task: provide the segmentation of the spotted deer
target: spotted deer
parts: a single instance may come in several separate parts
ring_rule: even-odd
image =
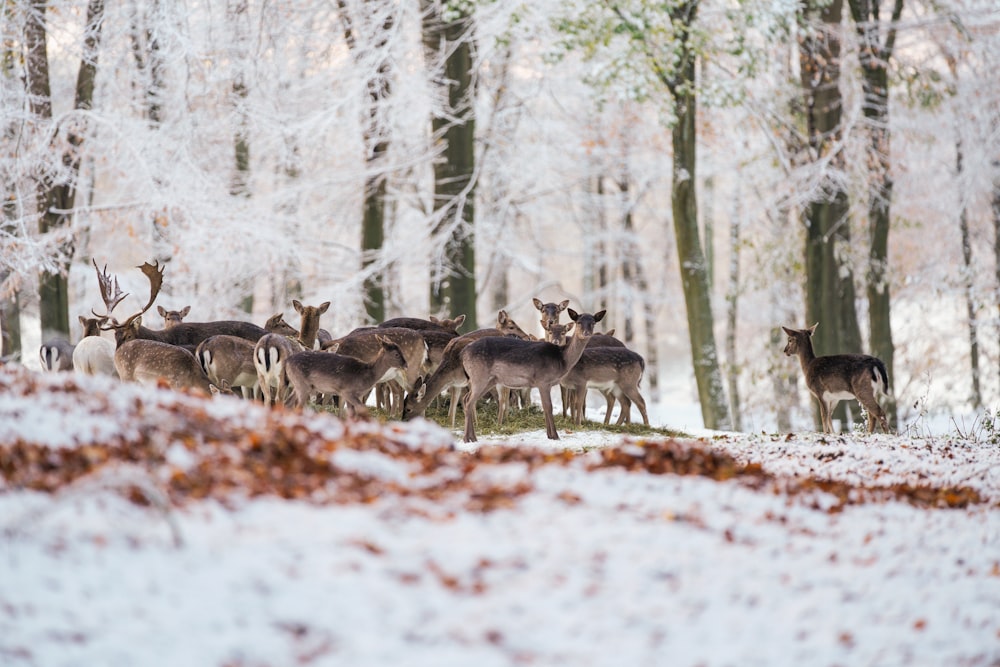
[[[819,323],[805,329],[782,328],[789,338],[783,352],[787,356],[797,356],[804,373],[807,387],[819,403],[824,433],[833,433],[832,412],[841,400],[857,399],[868,414],[868,431],[873,433],[877,422],[887,434],[890,429],[884,412],[877,400],[878,394],[885,394],[889,382],[885,365],[881,360],[873,356],[862,354],[842,354],[819,356],[815,355],[811,339]]]
[[[284,365],[288,358],[298,352],[312,348],[321,330],[319,326],[319,318],[330,307],[330,302],[325,302],[317,306],[305,306],[293,299],[293,306],[300,315],[300,329],[296,330],[285,322],[281,313],[275,315],[267,321],[265,327],[270,332],[258,340],[254,347],[252,359],[257,375],[257,382],[265,405],[270,406],[276,403],[287,404],[292,396],[292,390],[287,383],[284,371]],[[310,347],[305,345],[311,340]]]
[[[475,442],[476,401],[487,391],[498,384],[512,388],[536,388],[539,392],[546,423],[546,434],[549,439],[558,439],[552,412],[551,390],[577,363],[594,331],[594,325],[606,316],[604,309],[595,314],[579,314],[571,308],[567,310],[575,325],[573,335],[564,347],[543,341],[525,341],[508,337],[488,337],[471,343],[461,353],[462,364],[469,381],[469,390],[463,402],[465,413],[465,442]]]

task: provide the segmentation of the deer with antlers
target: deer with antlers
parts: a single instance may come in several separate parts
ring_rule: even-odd
[[[163,380],[173,389],[194,388],[210,394],[211,390],[208,378],[193,354],[185,348],[166,342],[138,336],[142,316],[152,305],[162,285],[163,269],[158,262],[154,265],[147,262],[139,268],[149,280],[151,287],[150,298],[142,309],[128,318],[121,325],[111,319],[110,324],[100,325],[103,330],[115,331],[116,344],[114,364],[120,378],[127,381],[156,384]],[[104,316],[93,312],[96,318],[110,318],[115,307],[129,295],[120,289],[117,278],[111,279],[105,266],[103,274],[94,261],[94,265],[97,272],[100,290],[107,312]],[[171,331],[185,325],[175,325]]]

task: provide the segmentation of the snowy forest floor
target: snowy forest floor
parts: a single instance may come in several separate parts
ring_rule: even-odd
[[[930,436],[696,433],[687,437],[622,435],[597,429],[560,430],[560,441],[548,441],[540,431],[485,437],[473,448],[433,422],[344,422],[325,414],[272,410],[227,397],[204,398],[81,376],[48,377],[22,369],[3,369],[0,376],[0,663],[6,665],[463,665],[1000,665],[1000,446],[990,433]],[[683,428],[661,420],[670,406],[650,406],[655,425]]]

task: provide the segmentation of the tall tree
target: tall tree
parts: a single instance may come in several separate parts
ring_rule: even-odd
[[[385,281],[379,256],[385,240],[387,182],[386,165],[389,148],[389,130],[386,116],[393,72],[390,38],[397,23],[397,4],[366,2],[364,17],[359,21],[353,17],[345,0],[338,0],[346,41],[357,64],[363,68],[368,63],[365,86],[367,93],[366,115],[363,121],[366,168],[361,242],[362,268],[365,274],[365,307],[369,319],[375,322],[384,321],[386,316]]]
[[[59,271],[43,271],[39,277],[40,321],[43,338],[57,334],[69,338],[68,274],[74,250],[67,224],[74,208],[87,124],[84,114],[72,114],[66,126],[66,143],[62,151],[61,168],[43,167],[36,177],[36,205],[39,218],[38,229],[43,236],[50,234],[60,236]],[[26,71],[31,112],[39,126],[49,126],[52,121],[52,103],[49,62],[47,49],[46,0],[34,0],[25,26]],[[75,88],[74,109],[80,112],[92,109],[104,13],[104,0],[88,0],[82,53]]]
[[[431,120],[433,141],[440,147],[440,156],[434,161],[434,246],[440,249],[432,259],[430,294],[431,310],[453,316],[466,314],[465,328],[477,329],[476,311],[475,236],[474,232],[476,171],[474,102],[475,98],[474,60],[475,56],[474,22],[468,5],[437,0],[421,0],[423,41],[427,64],[433,70],[432,79],[442,95],[435,106]]]
[[[868,140],[868,167],[871,179],[867,205],[869,222],[869,262],[867,280],[868,314],[871,353],[885,362],[890,379],[894,377],[894,348],[890,319],[890,301],[888,255],[893,181],[891,176],[889,84],[889,64],[895,48],[898,24],[903,10],[904,0],[894,0],[887,26],[882,24],[881,8],[882,0],[848,0],[851,13],[860,42],[859,49],[863,91],[862,106]],[[895,427],[898,416],[893,392],[889,390],[890,399],[885,408],[889,423]]]
[[[817,187],[804,212],[806,232],[806,319],[809,324],[821,322],[813,343],[818,355],[861,350],[861,338],[856,309],[856,293],[850,259],[851,230],[848,195],[844,187],[845,155],[843,148],[843,100],[840,88],[841,60],[841,27],[843,0],[803,0],[803,13],[805,34],[799,41],[800,77],[806,117],[809,156],[813,162]],[[842,412],[834,414],[844,423]]]
[[[668,2],[642,2],[626,4],[617,0],[603,0],[598,4],[585,3],[573,7],[576,15],[563,17],[558,24],[569,46],[582,49],[589,56],[595,55],[617,40],[624,38],[627,57],[611,57],[618,67],[609,67],[603,85],[613,87],[622,72],[635,68],[631,73],[643,80],[637,87],[662,93],[670,114],[673,155],[671,178],[671,208],[687,317],[693,367],[704,424],[712,429],[730,429],[731,421],[718,356],[711,299],[711,288],[706,257],[702,247],[697,201],[697,89],[696,66],[701,43],[697,23],[700,0],[672,0]],[[636,95],[634,88],[627,94]]]

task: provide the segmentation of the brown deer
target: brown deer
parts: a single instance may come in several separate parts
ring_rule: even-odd
[[[575,365],[585,349],[588,338],[593,335],[594,327],[605,315],[604,309],[593,315],[568,309],[568,313],[575,324],[573,336],[564,347],[542,341],[536,342],[507,337],[488,337],[471,343],[461,353],[462,364],[469,381],[469,391],[464,400],[465,416],[465,442],[475,442],[475,403],[487,391],[498,384],[512,388],[538,388],[546,421],[546,434],[549,439],[558,439],[552,412],[551,390]]]
[[[376,326],[383,328],[394,327],[400,327],[418,330],[444,331],[452,334],[453,337],[458,335],[458,328],[466,321],[466,316],[462,314],[453,319],[440,319],[433,316],[426,320],[418,318],[408,317],[391,318]]]
[[[443,350],[440,363],[426,379],[418,379],[412,391],[403,400],[402,420],[408,420],[418,417],[423,417],[430,402],[445,391],[450,391],[451,397],[449,408],[450,427],[455,428],[458,399],[461,390],[468,385],[468,379],[462,366],[460,352],[473,341],[492,336],[511,336],[527,340],[528,336],[504,310],[499,310],[496,328],[481,329],[453,338]]]
[[[388,412],[396,417],[402,413],[403,394],[412,390],[417,380],[423,373],[428,362],[428,349],[423,337],[419,331],[402,327],[362,327],[335,341],[333,345],[327,348],[339,354],[354,357],[365,362],[374,362],[375,357],[380,354],[383,347],[379,339],[384,338],[398,346],[408,362],[405,367],[397,367],[385,377],[379,379],[376,383],[388,383],[393,397],[388,407]]]
[[[161,306],[157,305],[157,311],[164,321],[163,328],[167,329],[177,324],[182,323],[183,319],[189,314],[191,306],[189,305],[179,310],[167,310]]]
[[[543,331],[547,331],[549,326],[559,324],[560,314],[569,306],[569,300],[565,300],[557,304],[553,302],[543,303],[539,298],[533,298],[532,302],[536,309],[540,311],[542,323]]]
[[[286,361],[294,354],[303,351],[296,341],[280,334],[270,333],[262,337],[255,345],[253,355],[253,361],[257,374],[259,387],[266,407],[277,403],[286,404],[291,396],[291,389],[287,385],[283,368]]]
[[[293,389],[297,405],[301,408],[307,404],[311,395],[317,393],[337,395],[349,416],[366,416],[368,412],[362,399],[376,383],[397,369],[407,371],[407,361],[401,349],[389,339],[379,335],[376,340],[380,346],[379,352],[372,361],[368,362],[337,353],[308,350],[294,354],[284,363],[284,372]]]
[[[102,331],[101,327],[106,323],[108,318],[88,318],[80,315],[79,320],[83,329],[83,337],[74,349],[72,358],[74,371],[91,375],[103,375],[118,376],[114,363],[115,344],[108,339],[101,336]]]
[[[269,333],[279,334],[287,337],[296,338],[299,336],[299,331],[286,322],[282,313],[277,313],[267,320],[264,325],[264,329]]]
[[[293,300],[292,303],[295,310],[300,314],[301,318],[300,328],[298,334],[298,341],[304,350],[311,350],[317,348],[317,337],[320,329],[319,324],[319,320],[321,315],[326,312],[330,305],[329,301],[323,303],[318,306],[305,306],[297,300]]]
[[[807,386],[819,403],[824,433],[833,433],[832,414],[839,401],[857,399],[868,414],[868,432],[874,432],[876,421],[886,433],[890,432],[885,414],[877,400],[877,396],[886,392],[889,382],[885,365],[879,358],[863,354],[844,354],[816,356],[813,349],[811,338],[817,327],[818,323],[809,328],[799,330],[781,327],[789,337],[783,353],[787,356],[798,356],[805,378]]]
[[[123,342],[138,338],[158,341],[174,345],[195,347],[202,341],[214,335],[225,334],[238,336],[255,342],[267,332],[262,328],[250,322],[238,321],[218,321],[199,323],[190,323],[182,322],[167,329],[156,331],[142,326],[141,317],[152,305],[162,286],[164,268],[147,262],[139,268],[150,282],[150,297],[148,302],[139,312],[132,315],[122,323],[113,323],[102,328],[106,330],[114,330],[118,347]],[[111,316],[112,308],[128,295],[121,292],[115,277],[113,284],[105,266],[103,275],[94,261],[102,297],[108,310],[106,316]],[[102,316],[94,313],[98,317]]]
[[[150,281],[151,293],[148,302],[139,312],[132,315],[122,324],[113,323],[109,326],[100,326],[105,330],[114,329],[116,338],[115,367],[121,380],[157,384],[163,379],[172,389],[194,388],[210,394],[210,384],[206,375],[191,352],[179,346],[161,341],[138,337],[137,332],[141,327],[141,316],[150,308],[158,293],[162,282],[163,269],[147,262],[140,268]],[[101,294],[108,313],[103,316],[93,313],[99,318],[110,317],[113,310],[127,295],[121,291],[116,278],[112,281],[106,269],[102,275],[95,262]],[[180,324],[167,331],[173,331],[188,325]]]
[[[572,390],[568,393],[572,397],[571,415],[575,424],[580,425],[585,418],[587,388],[597,389],[609,397],[604,423],[608,425],[615,398],[617,397],[623,407],[618,423],[624,423],[633,403],[637,406],[645,425],[649,425],[645,401],[639,391],[639,384],[644,372],[645,362],[642,356],[624,347],[588,347],[583,352],[578,361],[561,381],[561,385]]]
[[[255,343],[242,338],[222,334],[210,337],[197,346],[195,357],[212,384],[222,388],[224,382],[230,389],[239,387],[244,398],[252,398],[258,386],[258,375],[254,360]]]

